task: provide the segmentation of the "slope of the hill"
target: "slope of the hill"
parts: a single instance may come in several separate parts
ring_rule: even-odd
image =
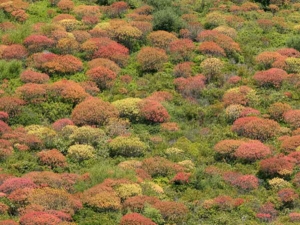
[[[122,1],[108,0],[0,0],[0,225],[142,225],[255,224],[298,224],[300,220],[300,59],[300,0],[247,1],[243,0],[126,0]]]

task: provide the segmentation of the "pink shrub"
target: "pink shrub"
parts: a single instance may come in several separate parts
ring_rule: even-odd
[[[55,216],[56,215],[49,214],[45,212],[40,212],[35,211],[27,213],[20,218],[20,225],[55,225],[59,224],[62,220]]]
[[[271,152],[270,148],[259,141],[255,140],[250,141],[246,142],[245,142],[241,144],[240,145],[236,150],[234,154],[234,156],[238,159],[244,160],[245,161],[250,162],[258,160],[265,158],[271,154]]]
[[[52,128],[56,131],[61,131],[65,126],[70,125],[74,125],[73,121],[72,120],[67,118],[62,118],[64,119],[59,119],[55,121],[52,125]]]
[[[264,71],[260,71],[255,74],[253,78],[254,78],[257,83],[261,86],[270,86],[270,85],[278,88],[280,87],[284,79],[288,77],[286,76],[288,75],[284,70],[276,68],[271,68],[271,69]]]
[[[47,74],[34,71],[30,69],[26,69],[28,70],[23,71],[20,76],[21,81],[25,83],[35,83],[40,84],[47,83],[49,80],[49,76]]]
[[[296,128],[300,128],[300,110],[290,110],[286,112],[283,115],[285,122],[287,122],[291,127]]]
[[[121,218],[120,225],[157,225],[150,219],[145,217],[138,213],[131,213],[127,214]]]
[[[17,189],[26,188],[36,188],[36,186],[31,179],[25,178],[19,178],[15,177],[17,178],[10,178],[4,181],[2,185],[0,187],[0,191],[8,194]]]

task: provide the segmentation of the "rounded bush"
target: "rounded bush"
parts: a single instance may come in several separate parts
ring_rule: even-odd
[[[112,156],[116,156],[118,155],[128,157],[136,157],[144,155],[145,152],[148,146],[137,137],[125,137],[119,136],[114,139],[109,143],[110,153]]]
[[[288,75],[284,70],[276,68],[271,68],[271,69],[264,71],[260,71],[256,73],[255,74],[253,78],[260,86],[273,86],[279,88],[281,85],[284,79],[288,77],[286,76]]]
[[[137,61],[141,66],[142,71],[157,71],[161,69],[162,69],[164,62],[165,64],[168,60],[168,57],[164,50],[158,48],[148,47],[143,47],[139,52],[137,55]]]
[[[268,111],[271,117],[272,118],[276,120],[283,120],[283,114],[292,109],[290,105],[287,103],[276,102],[269,106]]]
[[[154,123],[162,123],[168,121],[170,117],[167,110],[165,108],[160,102],[152,100],[145,99],[140,102],[139,105],[141,116],[144,120]]]
[[[66,160],[65,156],[56,149],[51,149],[53,150],[44,150],[38,153],[37,154],[39,161],[42,165],[46,165],[52,167],[50,168],[61,167],[65,167],[66,165]]]
[[[118,117],[119,114],[116,108],[109,103],[97,98],[89,98],[84,101],[80,103],[73,109],[71,117],[73,122],[77,125],[96,125],[101,126],[107,123],[110,118]]]
[[[120,114],[120,117],[124,117],[129,119],[133,121],[137,121],[139,120],[141,115],[140,112],[139,104],[142,100],[139,98],[126,98],[124,99],[118,100],[112,103],[112,105],[116,107]]]
[[[245,143],[244,141],[240,140],[233,140],[227,139],[229,140],[223,140],[219,142],[214,146],[214,150],[219,154],[223,156],[232,156],[234,152],[238,149],[241,144]]]
[[[290,110],[288,111],[283,114],[284,120],[286,122],[292,127],[296,129],[299,128],[300,128],[300,110]]]
[[[73,159],[77,161],[81,161],[90,159],[95,157],[95,150],[92,146],[88,145],[75,144],[77,145],[73,145],[68,148],[68,156]]]
[[[127,214],[121,218],[120,225],[152,225],[157,225],[152,220],[138,213],[131,213]]]
[[[270,148],[259,141],[255,140],[251,141],[250,141],[242,143],[240,145],[236,150],[234,154],[234,156],[238,159],[245,160],[243,161],[250,162],[258,160],[265,158],[271,154],[271,152]]]

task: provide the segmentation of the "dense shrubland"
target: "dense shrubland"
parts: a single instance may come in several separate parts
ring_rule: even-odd
[[[63,0],[13,1],[2,0],[0,6],[0,225],[85,225],[102,224],[107,225],[222,224],[297,224],[300,220],[299,206],[300,166],[300,1],[259,0],[255,1],[235,0],[230,1],[194,0],[97,0],[81,1]]]

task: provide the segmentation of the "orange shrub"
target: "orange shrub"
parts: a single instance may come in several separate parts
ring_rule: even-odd
[[[10,45],[5,48],[2,53],[2,58],[8,60],[16,59],[21,60],[25,59],[28,54],[26,49],[23,45],[17,44],[12,44],[14,45]]]
[[[147,100],[147,99],[140,102],[139,105],[141,117],[147,121],[155,123],[162,123],[167,121],[170,117],[167,110],[165,108],[160,102],[152,100]]]
[[[292,109],[290,105],[287,103],[275,102],[277,103],[273,103],[268,109],[268,111],[271,117],[272,118],[276,120],[280,120],[279,121],[283,119],[283,117],[284,113]]]
[[[16,89],[16,93],[24,100],[27,102],[34,103],[39,103],[46,100],[46,89],[45,85],[42,84],[28,83],[21,86]]]
[[[198,50],[202,53],[205,54],[215,57],[222,56],[226,56],[226,54],[223,48],[222,49],[219,45],[212,41],[206,41],[201,43]]]
[[[276,52],[270,52],[266,51],[261,53],[255,58],[256,62],[262,66],[266,69],[270,68],[274,62],[278,60],[282,57],[280,53]]]
[[[184,78],[191,77],[193,75],[192,66],[195,63],[189,62],[183,62],[185,63],[180,63],[175,66],[173,71],[176,78],[177,77],[186,77]]]
[[[235,151],[237,150],[242,143],[246,143],[244,141],[240,140],[233,140],[227,139],[229,140],[223,140],[219,142],[214,146],[214,150],[219,154],[223,156],[232,156]]]
[[[182,203],[178,202],[164,201],[159,201],[153,205],[153,207],[159,210],[165,220],[170,223],[179,223],[181,222],[185,219],[188,212],[188,208]]]
[[[37,152],[37,156],[39,160],[39,161],[42,165],[46,165],[52,168],[61,167],[65,167],[67,163],[66,164],[66,159],[64,155],[56,149],[51,149],[53,150],[44,150],[38,153]]]
[[[239,146],[234,153],[234,156],[238,159],[243,160],[247,162],[250,162],[258,160],[265,158],[271,154],[271,152],[270,148],[259,141],[255,140],[251,140],[253,141],[248,141],[240,144]]]
[[[300,110],[290,110],[288,111],[283,114],[284,120],[286,122],[292,127],[298,129],[296,128],[300,128]]]
[[[159,200],[159,199],[155,197],[151,196],[146,196],[140,195],[142,196],[135,196],[127,198],[123,204],[123,208],[126,209],[128,209],[133,212],[141,212],[143,211],[145,206],[148,204],[152,205],[160,201]]]
[[[234,122],[232,127],[232,131],[237,132],[238,134],[249,138],[261,140],[265,140],[271,138],[275,136],[279,133],[280,127],[278,123],[273,120],[257,118],[258,117],[244,117],[238,119]]]
[[[160,157],[151,157],[153,158],[148,158],[143,160],[142,162],[143,162],[142,168],[149,174],[153,177],[158,176],[166,176],[179,172],[184,171],[184,168],[179,165],[168,160],[164,158]]]
[[[120,72],[121,68],[114,62],[108,59],[102,58],[98,58],[94,59],[88,62],[88,66],[90,69],[100,66],[105,67],[111,70],[117,74]]]
[[[86,72],[88,73],[86,73],[88,77],[91,81],[95,82],[100,89],[104,89],[112,86],[113,85],[113,81],[115,80],[117,76],[115,72],[105,67],[101,66],[97,66],[97,67],[91,69]]]
[[[292,152],[296,150],[299,145],[300,147],[300,135],[296,135],[296,136],[287,137],[286,140],[285,138],[281,145],[281,149],[286,153],[288,153]]]
[[[49,80],[49,76],[47,74],[34,71],[30,69],[26,69],[28,70],[23,71],[20,76],[21,81],[25,83],[35,83],[40,84],[47,83]]]
[[[72,55],[61,55],[54,57],[52,60],[47,62],[42,65],[42,68],[50,73],[64,73],[62,74],[75,73],[83,70],[83,65],[80,59]]]
[[[146,225],[156,225],[156,223],[155,223],[150,219],[141,215],[142,214],[134,213],[131,213],[127,214],[121,218],[120,225],[137,225],[141,224]]]
[[[115,107],[110,104],[110,103],[102,101],[101,99],[95,98],[89,98],[79,104],[73,109],[72,116],[72,121],[77,125],[95,125],[102,126],[102,125],[107,123],[109,119],[114,117],[118,117],[118,112]]]
[[[161,48],[162,49],[167,50],[167,49],[171,42],[172,42],[178,39],[175,35],[166,31],[152,31],[147,37],[147,38],[152,46],[157,48]]]
[[[139,52],[137,56],[137,61],[141,66],[142,71],[157,71],[161,69],[162,69],[164,62],[165,64],[168,60],[168,57],[163,49],[148,47],[143,47]]]
[[[191,40],[187,39],[179,39],[171,42],[168,47],[170,55],[171,55],[172,59],[173,59],[176,61],[187,61],[191,59],[195,46],[193,42]]]
[[[68,12],[72,10],[74,7],[74,3],[70,0],[60,0],[57,5],[57,6],[60,10],[64,12]]]
[[[278,155],[276,156],[271,158],[265,159],[260,162],[260,168],[259,170],[263,173],[268,176],[280,175],[282,176],[286,175],[290,175],[293,171],[295,163],[294,162],[295,160],[289,157],[280,155]]]
[[[0,110],[4,111],[8,113],[10,117],[12,117],[16,115],[20,112],[22,106],[25,105],[25,102],[22,100],[16,97],[3,96],[5,97],[0,97]]]
[[[26,38],[25,39],[23,43],[25,43],[24,44],[30,52],[38,52],[44,50],[48,48],[50,48],[54,45],[54,41],[51,39],[43,35],[31,35]]]

